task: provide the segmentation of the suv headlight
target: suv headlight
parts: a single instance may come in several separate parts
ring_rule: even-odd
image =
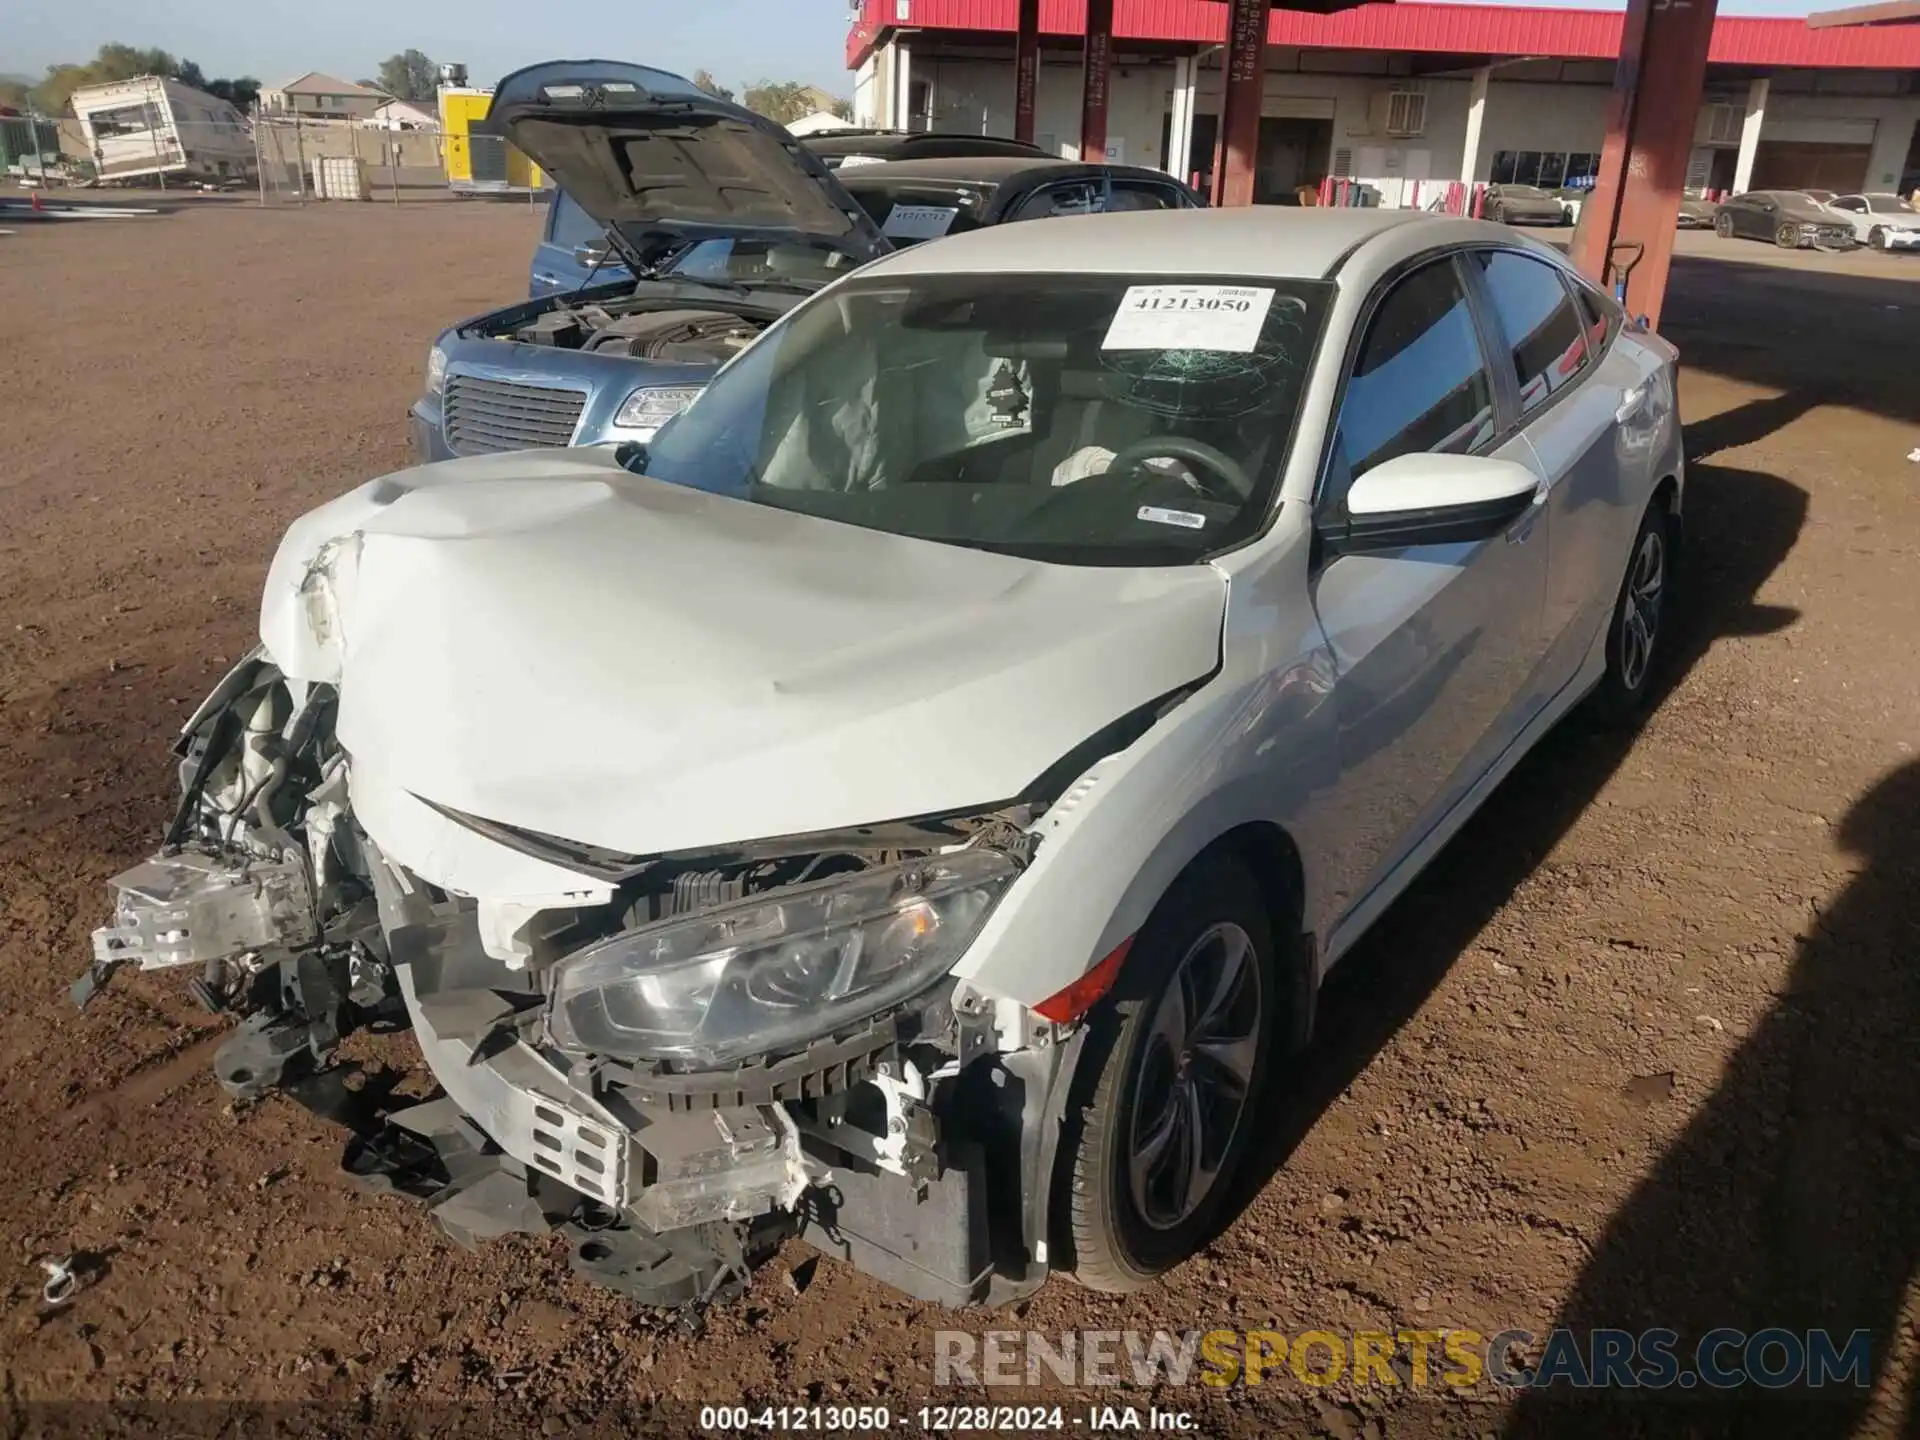
[[[702,385],[639,388],[627,397],[611,422],[616,428],[640,430],[656,430],[689,406],[702,391]]]
[[[430,350],[426,366],[425,385],[427,393],[437,395],[443,391],[447,367],[447,357],[445,352],[436,344]]]
[[[556,967],[547,1018],[550,1037],[563,1049],[625,1059],[668,1058],[700,1067],[718,1067],[771,1050],[799,1045],[907,999],[957,962],[1019,869],[997,850],[970,848],[896,866],[872,869],[623,933],[571,957]]]

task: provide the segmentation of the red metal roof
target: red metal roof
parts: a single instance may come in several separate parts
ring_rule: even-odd
[[[1612,58],[1618,54],[1623,12],[1476,4],[1401,3],[1369,4],[1327,16],[1275,9],[1269,24],[1269,43],[1275,46],[1578,59]],[[1856,28],[1814,28],[1803,19],[1720,16],[1715,24],[1708,63],[1783,68],[1920,69],[1920,23]],[[1013,33],[1019,0],[866,0],[848,39],[849,65],[858,64],[885,28]],[[1115,35],[1122,39],[1217,43],[1223,39],[1227,6],[1218,0],[1115,0]],[[1084,34],[1086,0],[1040,0],[1041,33],[1069,37]]]

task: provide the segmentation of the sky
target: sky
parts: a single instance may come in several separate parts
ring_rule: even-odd
[[[155,46],[195,61],[209,78],[250,74],[270,84],[313,69],[351,80],[374,75],[381,58],[413,46],[440,62],[465,62],[475,83],[489,83],[522,64],[553,58],[603,57],[640,62],[684,74],[705,67],[735,90],[762,78],[800,80],[845,96],[851,89],[843,61],[851,0],[516,0],[171,0],[162,6],[150,0],[11,0],[19,7],[0,35],[0,72],[39,75],[49,63],[88,59],[103,41]],[[1846,0],[1720,0],[1722,13],[1796,15]],[[1625,8],[1605,0],[1559,0],[1588,8]]]
[[[418,0],[100,0],[0,0],[13,17],[0,27],[0,72],[39,76],[50,63],[86,60],[106,41],[159,48],[196,62],[208,77],[251,75],[270,85],[314,69],[350,80],[374,76],[382,58],[416,47],[438,62],[464,62],[474,83],[489,84],[521,65],[547,59],[600,57],[629,60],[688,75],[702,67],[736,90],[763,78],[818,84],[836,94],[852,93],[844,58],[850,0]]]

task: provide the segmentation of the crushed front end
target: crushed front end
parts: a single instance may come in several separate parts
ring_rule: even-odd
[[[411,1029],[437,1087],[431,1099],[359,1119],[344,1164],[369,1187],[422,1199],[451,1236],[467,1245],[511,1232],[561,1233],[576,1271],[653,1306],[701,1304],[737,1290],[756,1258],[792,1233],[919,1298],[955,1305],[1021,1295],[1045,1277],[1047,1184],[1077,1036],[949,974],[955,961],[1033,853],[1029,817],[1019,808],[676,855],[629,857],[520,830],[362,783],[334,732],[335,688],[287,678],[263,650],[239,664],[189,722],[178,748],[184,798],[159,854],[113,881],[115,918],[95,935],[95,965],[75,988],[82,1004],[121,966],[192,968],[199,1001],[240,1021],[214,1062],[219,1082],[239,1101],[280,1089],[307,1103],[352,1031]],[[481,855],[475,874],[565,875],[570,883],[538,893],[470,893],[425,879],[399,852]]]

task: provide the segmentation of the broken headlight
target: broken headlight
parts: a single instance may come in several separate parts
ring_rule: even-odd
[[[560,1048],[624,1059],[659,1058],[709,1067],[808,1042],[847,1022],[862,1019],[914,994],[957,962],[1019,869],[1009,857],[990,849],[971,848],[894,866],[872,869],[620,934],[567,959],[555,969],[548,1019],[549,1033]]]

